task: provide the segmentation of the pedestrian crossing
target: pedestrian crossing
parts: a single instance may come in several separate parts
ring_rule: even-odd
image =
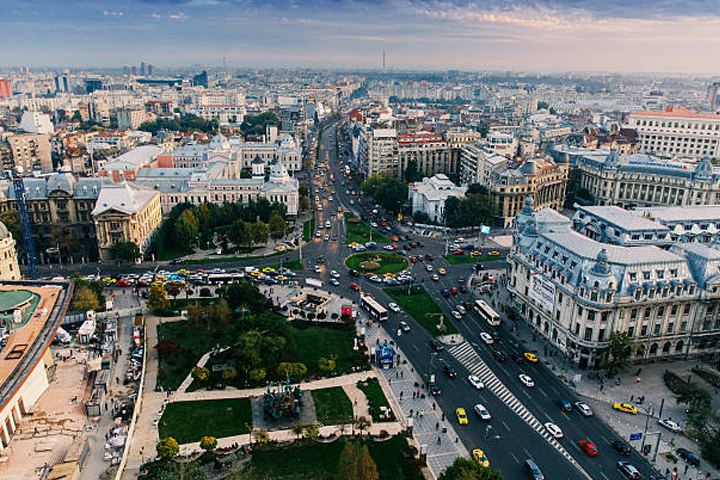
[[[591,478],[555,438],[546,430],[544,426],[504,385],[475,351],[469,343],[466,341],[447,350],[452,355],[472,374],[480,378],[486,388],[494,394],[535,431],[536,431],[572,464],[582,472],[587,478]]]

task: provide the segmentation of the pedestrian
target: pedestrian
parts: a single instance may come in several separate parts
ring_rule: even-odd
[[[438,445],[441,445],[441,438],[442,437],[438,436]]]
[[[416,397],[416,392],[412,392],[414,393],[412,395],[414,400]]]
[[[400,398],[403,398],[403,391],[401,391],[400,394]]]
[[[684,475],[687,474],[689,466],[687,465],[685,465],[684,470]]]
[[[444,411],[441,416],[441,420],[443,421],[445,420],[445,416]]]
[[[416,415],[414,416],[418,417],[419,415],[419,411],[416,411]]]
[[[420,418],[423,418],[424,416],[424,410],[420,410]]]
[[[634,400],[634,395],[631,395],[630,403],[631,402],[635,401]]]
[[[438,430],[439,428],[439,422],[436,422],[436,424],[435,429]]]
[[[433,410],[436,410],[436,405],[434,402],[432,405]]]
[[[400,374],[401,378],[405,377],[404,376],[404,371],[401,371]]]
[[[116,377],[116,384],[119,384],[119,377]]]
[[[455,443],[458,443],[459,442],[459,438],[457,437],[456,436]]]
[[[410,409],[409,414],[412,418],[413,413],[413,409]]]
[[[396,378],[399,378],[399,372],[396,371]]]

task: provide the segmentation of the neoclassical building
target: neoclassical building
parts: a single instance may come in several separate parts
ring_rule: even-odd
[[[0,221],[0,280],[20,280],[21,278],[16,249],[16,242],[12,235],[4,224]]]
[[[549,209],[534,212],[532,199],[528,198],[523,209],[517,216],[514,243],[509,256],[508,290],[523,319],[571,361],[583,368],[598,368],[606,356],[610,335],[614,332],[627,332],[637,343],[635,361],[653,361],[660,358],[717,357],[720,332],[720,246],[697,243],[674,245],[667,250],[653,245],[637,246],[611,245],[592,239],[572,230],[570,220]]]

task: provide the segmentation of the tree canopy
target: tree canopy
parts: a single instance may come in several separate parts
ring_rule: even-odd
[[[240,127],[243,136],[252,135],[261,135],[265,133],[266,127],[268,125],[280,126],[281,122],[274,112],[268,111],[257,115],[246,115],[243,122]]]
[[[471,226],[488,225],[492,223],[497,213],[497,204],[486,188],[478,184],[474,184],[469,187],[465,197],[461,198],[455,197],[448,197],[445,202],[444,211],[444,222],[446,226],[454,228]]]
[[[627,369],[630,365],[630,360],[635,351],[635,344],[631,336],[626,332],[618,332],[611,333],[609,338],[608,349],[608,356],[603,365],[604,369],[608,371],[611,376]]]
[[[501,473],[494,469],[481,466],[478,462],[464,458],[459,457],[439,475],[438,480],[503,480]]]
[[[374,202],[380,205],[385,209],[393,213],[399,212],[407,198],[408,192],[406,183],[402,181],[385,174],[372,174],[362,185],[362,191],[372,198]]]
[[[144,131],[150,132],[154,134],[161,130],[188,132],[197,132],[210,133],[216,131],[219,122],[215,120],[208,121],[200,117],[193,114],[183,114],[185,115],[175,116],[171,118],[157,118],[156,120],[142,123],[138,129]]]
[[[379,477],[375,463],[370,455],[367,445],[362,445],[356,442],[347,442],[340,455],[337,476],[338,480],[377,480]]]
[[[141,257],[141,253],[139,248],[136,243],[130,241],[125,242],[118,242],[112,246],[111,250],[116,259],[124,261],[129,262],[133,261]]]

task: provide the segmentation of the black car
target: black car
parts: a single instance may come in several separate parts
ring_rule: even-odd
[[[615,450],[619,452],[622,456],[629,456],[631,453],[631,449],[628,444],[622,441],[618,440],[613,440],[611,444]]]
[[[567,399],[563,398],[559,398],[557,399],[556,400],[556,404],[560,407],[562,411],[567,412],[571,412],[573,408],[572,405]]]
[[[431,348],[437,352],[442,351],[444,347],[443,346],[441,342],[435,339],[433,339],[429,341]]]
[[[458,277],[457,281],[458,281],[459,284],[461,284],[465,283],[465,278],[463,277]]]
[[[499,350],[495,350],[493,351],[493,355],[498,361],[503,362],[505,362],[507,360],[507,356],[503,351]]]
[[[434,396],[437,396],[441,394],[441,390],[437,384],[432,384],[429,389],[430,393]]]
[[[457,377],[457,373],[455,369],[451,366],[446,364],[444,367],[444,372],[447,376],[451,378],[455,378]]]
[[[351,270],[350,271],[350,275],[354,277],[358,277],[359,276],[359,272],[357,270],[353,269]]]
[[[524,357],[521,355],[517,353],[513,353],[512,356],[513,361],[519,365],[524,364]]]
[[[696,467],[700,465],[700,459],[697,455],[690,451],[684,448],[678,448],[676,451],[679,457],[681,458],[691,465]]]
[[[450,292],[446,289],[443,289],[441,292],[442,296],[446,298],[448,298],[450,296]]]

